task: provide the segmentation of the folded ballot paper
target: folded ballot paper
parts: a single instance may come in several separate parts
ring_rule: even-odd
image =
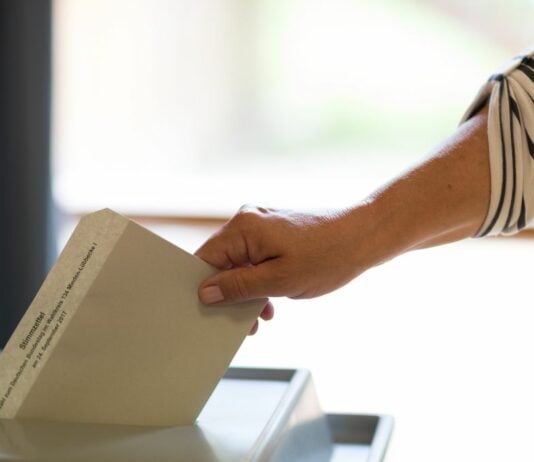
[[[206,307],[197,298],[197,288],[202,280],[215,272],[214,268],[126,218],[106,208],[82,218],[56,263],[0,356],[0,418],[30,418],[56,421],[145,425],[192,425],[265,304],[264,299],[226,307]]]

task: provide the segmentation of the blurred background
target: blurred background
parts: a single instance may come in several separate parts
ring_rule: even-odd
[[[256,0],[252,1],[134,0],[56,0],[54,5],[53,158],[53,188],[55,201],[63,212],[75,214],[107,206],[138,215],[227,216],[246,201],[278,206],[328,206],[353,203],[374,188],[379,180],[424,154],[453,130],[474,94],[496,66],[525,47],[532,33],[526,12],[534,9],[532,1],[489,2],[382,0]]]
[[[277,207],[339,207],[355,203],[397,172],[424,156],[453,130],[483,81],[502,63],[534,42],[534,1],[372,0],[55,0],[38,2],[6,0],[0,4],[0,31],[12,41],[0,40],[3,105],[0,130],[4,133],[2,213],[2,310],[4,343],[82,214],[105,207],[125,213],[191,253],[244,202]],[[302,301],[276,299],[277,317],[244,343],[233,364],[274,367],[308,367],[313,373],[323,407],[328,411],[393,414],[397,421],[388,460],[434,461],[533,460],[534,379],[531,370],[534,341],[529,269],[534,253],[534,241],[528,231],[516,238],[472,240],[405,256],[366,273],[344,289],[318,299]]]

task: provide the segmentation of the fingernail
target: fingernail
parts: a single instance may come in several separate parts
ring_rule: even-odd
[[[208,304],[220,302],[224,300],[224,296],[219,286],[214,285],[212,286],[208,286],[200,290],[200,298],[203,303]]]

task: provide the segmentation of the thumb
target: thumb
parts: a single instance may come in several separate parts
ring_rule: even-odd
[[[277,281],[274,261],[268,261],[261,264],[254,266],[243,267],[222,271],[204,281],[199,288],[198,294],[202,303],[207,304],[227,304],[265,297],[272,296],[281,295]]]

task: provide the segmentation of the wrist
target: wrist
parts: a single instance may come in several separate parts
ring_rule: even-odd
[[[340,217],[340,227],[338,231],[344,238],[345,257],[348,261],[352,272],[351,277],[355,278],[366,270],[383,263],[403,252],[403,248],[409,245],[405,238],[395,224],[396,218],[390,207],[378,198],[372,197],[345,211]]]
[[[410,207],[396,191],[387,187],[371,196],[361,203],[348,210],[343,218],[346,227],[350,229],[348,249],[348,255],[352,263],[355,277],[367,270],[386,262],[412,249],[416,248],[427,239],[428,235],[435,235],[434,231],[430,231],[423,213],[417,210],[417,206],[413,204]]]

